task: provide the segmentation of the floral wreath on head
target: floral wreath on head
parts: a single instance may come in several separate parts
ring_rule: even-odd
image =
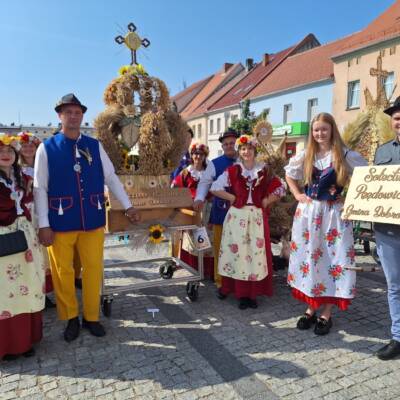
[[[35,144],[36,148],[41,142],[41,140],[36,136],[32,133],[27,131],[23,131],[18,134],[18,137],[21,144],[26,144],[31,143]]]
[[[198,143],[191,144],[190,151],[191,156],[194,152],[199,151],[203,152],[205,155],[207,157],[209,153],[209,148],[207,145]]]
[[[241,147],[239,146],[245,145],[247,144],[252,146],[257,149],[258,145],[258,141],[257,141],[256,137],[250,135],[244,134],[243,134],[236,140],[235,145],[235,149],[237,150]]]
[[[10,146],[14,148],[15,150],[19,150],[20,145],[19,144],[19,138],[16,136],[9,135],[5,133],[0,133],[0,146]]]

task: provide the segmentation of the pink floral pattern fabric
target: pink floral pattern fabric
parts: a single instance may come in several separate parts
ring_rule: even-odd
[[[0,241],[1,235],[13,232],[19,229],[23,230],[28,244],[28,251],[3,257],[0,257],[0,320],[9,318],[22,313],[33,313],[42,310],[44,307],[45,296],[44,292],[45,286],[45,277],[46,263],[43,256],[42,247],[38,241],[36,232],[31,223],[24,217],[19,217],[14,223],[6,227],[0,226]]]
[[[288,276],[287,280],[289,285],[310,297],[319,297],[323,296],[350,299],[355,295],[356,272],[347,268],[355,266],[355,256],[352,224],[341,219],[341,204],[337,202],[315,201],[310,203],[299,203],[295,215],[292,231],[292,239],[290,247],[290,255]]]
[[[220,275],[243,281],[259,281],[265,278],[268,273],[264,234],[264,229],[263,218],[261,209],[253,206],[246,206],[239,209],[235,207],[230,207],[224,222],[219,259],[218,267]]]

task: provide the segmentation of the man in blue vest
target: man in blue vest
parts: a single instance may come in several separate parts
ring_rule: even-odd
[[[391,329],[392,337],[389,343],[377,351],[376,356],[382,360],[388,360],[400,355],[400,252],[400,225],[379,223],[375,223],[374,226],[377,249],[387,282],[388,290],[387,294],[390,314],[392,325]],[[397,137],[381,146],[376,150],[374,165],[400,165],[400,97],[398,97],[392,106],[383,111],[391,117],[392,128]],[[397,208],[400,208],[400,203]]]
[[[205,171],[199,182],[193,207],[197,211],[202,210],[204,206],[206,197],[213,181],[217,179],[224,171],[236,161],[237,155],[235,148],[235,143],[239,133],[230,128],[220,136],[219,140],[222,145],[223,154],[209,162]],[[222,233],[222,226],[230,204],[225,200],[214,196],[210,215],[209,223],[213,225],[214,266],[214,280],[218,288],[221,286],[221,277],[218,273],[218,259]]]
[[[83,310],[82,327],[88,329],[93,336],[105,336],[105,330],[99,322],[100,294],[103,272],[103,258],[105,211],[104,185],[105,183],[125,208],[127,217],[133,222],[138,220],[138,213],[133,207],[119,179],[116,175],[112,163],[99,142],[95,139],[80,133],[83,116],[87,109],[73,94],[68,94],[59,101],[55,108],[61,122],[61,131],[45,141],[38,148],[35,161],[34,180],[35,209],[38,217],[39,231],[39,240],[48,250],[59,318],[68,321],[64,334],[64,339],[69,342],[77,338],[80,330],[79,309],[74,283],[75,275],[73,267],[74,249],[76,247],[82,266],[82,288]]]

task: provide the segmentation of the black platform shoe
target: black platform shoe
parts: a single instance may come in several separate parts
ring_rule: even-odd
[[[323,318],[319,317],[321,318],[318,318],[314,329],[314,333],[321,336],[329,333],[332,326],[332,318],[329,318],[329,320],[327,320]]]
[[[306,313],[298,319],[297,324],[297,329],[302,330],[307,330],[311,328],[311,326],[317,322],[317,318],[315,314],[311,315],[310,315],[307,313]]]
[[[255,309],[258,308],[258,304],[256,300],[257,299],[248,299],[248,307]]]
[[[389,360],[394,358],[399,355],[400,355],[400,342],[397,341],[392,339],[389,343],[377,351],[376,354],[377,357],[382,360]]]
[[[239,309],[243,310],[248,308],[249,305],[248,302],[249,299],[247,298],[240,298],[239,301],[239,306],[238,304]]]
[[[76,317],[69,320],[66,328],[64,332],[64,337],[65,341],[70,342],[76,339],[79,335],[80,329],[80,324],[79,319],[80,318]]]
[[[82,328],[88,329],[91,334],[97,337],[101,337],[106,335],[106,333],[104,327],[97,321],[86,321],[84,318],[82,321]]]
[[[227,299],[225,298],[228,296],[223,293],[222,292],[220,288],[217,291],[217,298],[221,300]]]

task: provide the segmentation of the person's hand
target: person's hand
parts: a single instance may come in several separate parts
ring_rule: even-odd
[[[230,201],[229,199],[230,205],[233,205],[234,201],[235,203],[236,197],[236,196],[232,194],[231,197]]]
[[[44,228],[39,228],[39,234],[38,232],[39,241],[43,246],[48,247],[52,245],[54,241],[55,234],[50,227],[46,227]]]
[[[129,207],[125,212],[125,215],[129,218],[132,223],[135,223],[140,221],[140,217],[139,213],[137,209],[133,207]]]
[[[309,203],[313,200],[304,193],[299,193],[301,194],[297,194],[295,197],[296,200],[301,203]]]
[[[269,205],[269,198],[268,196],[262,199],[262,208],[267,208]]]
[[[193,209],[196,211],[202,211],[204,207],[205,202],[201,200],[197,200],[195,201],[194,201],[193,205]]]

